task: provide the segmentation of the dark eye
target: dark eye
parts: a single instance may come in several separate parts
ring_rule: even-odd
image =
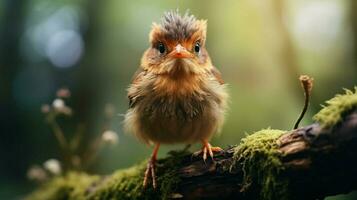
[[[160,42],[157,47],[157,48],[162,55],[166,50],[164,44]]]
[[[198,42],[196,42],[194,49],[195,52],[198,53],[199,53],[200,49],[200,43]]]

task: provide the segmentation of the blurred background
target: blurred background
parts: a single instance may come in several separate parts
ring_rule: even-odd
[[[164,11],[179,8],[182,13],[187,9],[198,18],[208,19],[207,47],[213,62],[222,73],[231,94],[231,108],[221,135],[211,142],[224,148],[231,144],[237,144],[244,135],[267,127],[286,130],[291,129],[303,105],[303,93],[297,77],[301,74],[307,74],[315,78],[311,106],[301,125],[309,124],[313,115],[320,109],[320,104],[345,88],[352,89],[357,83],[357,1],[353,0],[228,0],[224,1],[206,0],[138,0],[134,1],[124,0],[89,1],[83,0],[72,1],[68,0],[0,0],[0,159],[0,199],[19,199],[35,188],[36,184],[28,180],[26,176],[27,170],[34,164],[40,165],[50,158],[61,159],[61,151],[50,126],[46,124],[45,115],[41,111],[41,105],[53,103],[58,89],[64,87],[71,91],[71,98],[66,102],[73,112],[71,117],[61,117],[57,122],[63,127],[65,136],[71,138],[75,131],[75,124],[83,124],[83,148],[103,132],[103,109],[109,104],[116,113],[107,127],[118,134],[119,140],[116,146],[104,147],[99,150],[97,158],[87,170],[91,173],[110,174],[116,169],[128,167],[150,156],[151,148],[138,142],[133,136],[123,133],[121,121],[128,106],[126,90],[133,74],[138,67],[141,55],[148,46],[148,34],[153,21],[158,22]],[[169,150],[183,148],[179,146],[164,146],[159,153],[162,158]],[[332,199],[357,199],[357,194],[351,194],[328,198]],[[200,146],[193,146],[192,151],[197,150]]]

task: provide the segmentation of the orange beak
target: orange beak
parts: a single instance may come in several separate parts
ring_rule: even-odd
[[[187,49],[180,44],[179,43],[169,55],[170,57],[177,58],[189,58],[193,57],[192,53],[186,50]]]

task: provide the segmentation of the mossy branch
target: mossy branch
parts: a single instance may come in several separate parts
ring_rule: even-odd
[[[290,131],[286,131],[267,129],[259,131],[244,138],[239,145],[230,147],[220,154],[215,155],[215,162],[209,161],[204,163],[201,158],[193,158],[188,151],[171,152],[169,156],[158,161],[157,170],[157,177],[158,187],[155,191],[151,188],[143,189],[142,184],[145,162],[124,170],[120,170],[109,176],[94,176],[77,172],[68,173],[67,175],[53,179],[28,196],[27,199],[91,199],[95,200],[104,199],[168,199],[172,198],[185,199],[261,199],[265,200],[280,199],[322,199],[326,196],[350,192],[357,189],[357,92],[347,91],[346,95],[340,95],[327,102],[328,106],[322,109],[316,116],[317,123],[301,128]]]

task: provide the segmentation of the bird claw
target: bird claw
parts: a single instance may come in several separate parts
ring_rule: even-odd
[[[155,172],[155,164],[156,160],[153,158],[151,158],[147,164],[147,168],[146,169],[144,178],[143,183],[143,187],[146,188],[148,183],[148,180],[151,176],[153,188],[156,189],[157,186]]]
[[[214,155],[214,152],[220,152],[224,150],[219,147],[212,147],[210,143],[206,142],[204,142],[203,145],[202,149],[198,151],[193,153],[192,156],[196,157],[200,155],[201,153],[202,155],[203,161],[206,162],[207,157],[207,153],[209,155],[212,160],[215,160],[213,159]]]

